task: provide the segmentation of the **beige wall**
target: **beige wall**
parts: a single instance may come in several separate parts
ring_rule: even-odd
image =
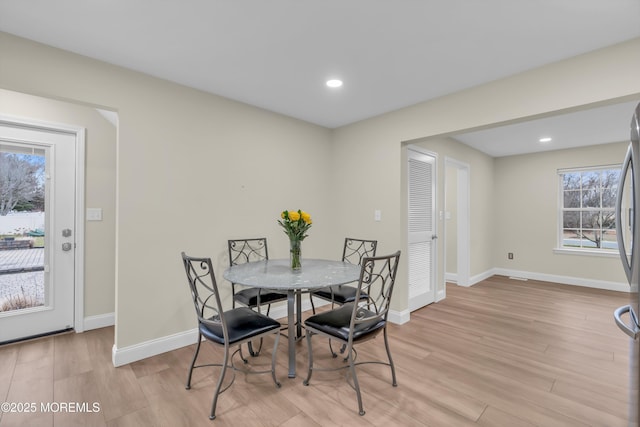
[[[151,81],[136,88],[140,98],[155,97],[153,109],[144,103],[120,110],[119,179],[119,201],[117,317],[117,346],[124,346],[186,330],[195,323],[179,258],[180,251],[211,256],[222,288],[229,291],[229,286],[223,286],[222,271],[227,267],[226,240],[230,238],[267,236],[271,257],[287,257],[288,241],[276,222],[282,209],[304,209],[313,216],[314,225],[303,245],[304,256],[333,256],[330,236],[332,219],[326,183],[329,177],[329,132],[325,129],[254,108],[159,81]],[[142,302],[144,316],[163,314],[146,328],[138,327]],[[120,330],[121,325],[131,325],[126,331]]]
[[[115,273],[116,281],[116,347],[121,348],[192,329],[195,322],[179,256],[181,251],[213,257],[220,286],[225,289],[222,271],[229,264],[224,255],[227,238],[263,236],[269,239],[271,257],[286,257],[289,244],[276,222],[282,209],[305,209],[313,215],[314,225],[303,247],[305,256],[339,258],[336,239],[332,238],[334,217],[331,210],[327,183],[330,179],[330,130],[86,58],[9,35],[0,32],[0,87],[31,94],[93,106],[102,106],[118,112],[119,123],[117,146],[116,247]]]
[[[227,238],[259,234],[268,236],[273,257],[286,256],[286,240],[274,221],[281,210],[303,208],[314,216],[314,225],[303,249],[307,255],[338,258],[337,250],[346,234],[380,239],[380,254],[406,248],[405,225],[406,208],[402,203],[402,143],[607,101],[640,95],[640,39],[437,99],[332,131],[252,107],[35,43],[0,32],[0,88],[112,109],[119,113],[117,156],[116,237],[116,346],[122,348],[187,330],[195,325],[179,259],[181,249],[214,257],[219,280],[225,266],[224,243]],[[472,237],[472,275],[487,269],[494,260],[484,244],[492,228],[480,227]],[[401,310],[407,309],[406,266],[402,264],[393,308]],[[491,182],[492,174],[471,168],[472,181]],[[472,204],[480,204],[493,189],[474,193]],[[481,222],[490,216],[490,203],[478,208]],[[382,222],[373,221],[374,209],[382,210]]]
[[[85,222],[85,269],[84,316],[88,317],[113,313],[115,304],[115,210],[116,154],[116,127],[97,112],[95,108],[48,99],[0,89],[0,114],[21,117],[55,123],[72,124],[86,129],[85,142],[85,201],[87,207],[103,208],[103,221],[89,221]]]
[[[493,241],[493,265],[498,268],[603,281],[627,283],[617,253],[610,257],[577,255],[554,253],[553,249],[557,247],[559,188],[558,169],[621,164],[624,158],[628,142],[617,143],[519,156],[511,156],[495,159],[495,193],[494,228],[497,232]],[[507,252],[514,252],[514,260],[507,260]]]
[[[628,42],[559,62],[543,67],[350,125],[334,130],[333,153],[335,175],[340,176],[349,168],[359,165],[361,174],[354,174],[349,186],[333,186],[333,190],[342,210],[365,211],[365,222],[371,215],[369,210],[373,204],[382,204],[393,212],[383,215],[383,221],[375,224],[367,222],[367,227],[371,234],[385,235],[382,251],[406,247],[406,205],[401,203],[401,193],[406,190],[400,168],[402,143],[437,136],[513,122],[594,105],[636,99],[640,94],[640,54],[640,37]],[[481,241],[472,242],[471,275],[483,273],[492,256]],[[404,256],[398,275],[398,290],[393,302],[394,309],[401,310],[407,308],[406,261]],[[377,185],[390,191],[386,193],[380,192],[367,199],[354,197],[350,189],[370,186]],[[358,226],[360,217],[347,217],[341,227],[345,229]],[[369,180],[370,174],[373,169],[376,178]],[[477,178],[472,168],[472,182]],[[491,227],[481,233],[489,235]]]

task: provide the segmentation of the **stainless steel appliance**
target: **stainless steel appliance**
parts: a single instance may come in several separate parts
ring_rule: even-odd
[[[618,245],[623,266],[630,285],[630,303],[615,310],[614,317],[619,328],[630,337],[630,399],[629,426],[639,426],[639,395],[640,371],[639,367],[640,355],[640,332],[638,291],[640,272],[640,247],[640,213],[636,208],[636,203],[640,203],[640,103],[636,108],[631,123],[631,142],[626,155],[622,170],[618,191],[616,210],[616,226]],[[624,194],[625,188],[632,192],[631,206],[626,207]],[[624,220],[627,216],[623,215],[624,211],[629,212],[628,221]]]

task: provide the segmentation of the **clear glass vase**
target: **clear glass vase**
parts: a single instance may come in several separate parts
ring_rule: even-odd
[[[301,240],[290,239],[290,263],[292,270],[296,271],[301,269]]]

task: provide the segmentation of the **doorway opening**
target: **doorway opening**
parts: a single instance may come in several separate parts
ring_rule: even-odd
[[[448,157],[445,160],[445,209],[444,213],[445,255],[445,282],[452,282],[462,286],[470,286],[470,196],[469,189],[470,165]],[[445,295],[439,295],[438,299],[444,298]],[[443,292],[447,293],[445,285]]]
[[[82,259],[84,227],[83,203],[84,185],[84,129],[8,117],[0,117],[0,189],[0,233],[2,237],[0,245],[0,343],[10,342],[73,328],[82,330],[83,303],[83,264]]]

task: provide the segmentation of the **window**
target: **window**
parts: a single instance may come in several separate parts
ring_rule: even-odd
[[[621,171],[620,166],[606,166],[602,167],[567,170],[559,171],[561,191],[561,199],[559,240],[560,248],[567,249],[581,249],[608,252],[617,251],[616,222],[616,216],[615,207]]]

